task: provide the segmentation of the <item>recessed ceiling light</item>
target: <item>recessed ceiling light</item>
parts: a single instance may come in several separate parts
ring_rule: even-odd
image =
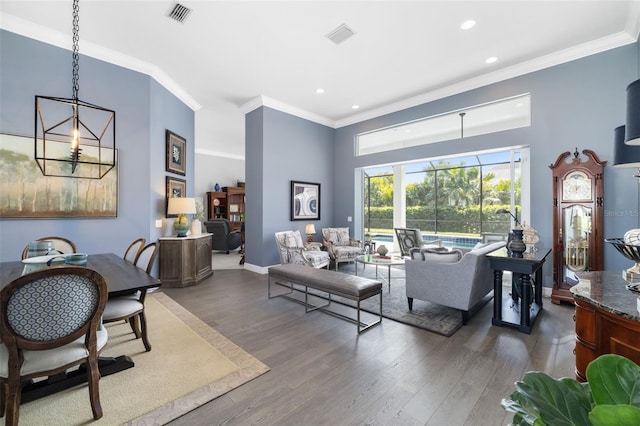
[[[315,92],[318,94],[322,94],[324,93],[324,89],[322,88],[317,88]]]
[[[353,104],[352,109],[359,109],[360,108],[359,105],[354,105]]]
[[[475,21],[470,19],[465,21],[461,24],[460,28],[464,30],[467,30],[475,26],[476,22]]]
[[[493,56],[494,57],[490,57],[485,60],[486,63],[489,64],[493,63],[497,61],[497,57]]]

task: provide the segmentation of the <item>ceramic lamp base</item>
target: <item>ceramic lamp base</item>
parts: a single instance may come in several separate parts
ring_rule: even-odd
[[[186,237],[188,232],[190,228],[190,223],[188,219],[185,214],[180,214],[176,219],[174,222],[174,230],[176,231],[177,237]]]

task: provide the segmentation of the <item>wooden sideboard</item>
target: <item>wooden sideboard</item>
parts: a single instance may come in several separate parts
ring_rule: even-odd
[[[183,287],[195,285],[200,281],[213,275],[211,259],[212,253],[212,234],[206,233],[199,236],[185,237],[168,237],[160,238],[160,251],[159,255],[160,277],[163,286],[170,287]]]
[[[599,271],[579,274],[579,283],[571,288],[574,298],[575,307],[576,345],[575,349],[576,363],[576,378],[581,381],[586,381],[586,368],[591,361],[603,354],[617,354],[625,357],[640,365],[640,316],[638,295],[626,289],[627,282],[622,279],[621,272],[607,272]]]

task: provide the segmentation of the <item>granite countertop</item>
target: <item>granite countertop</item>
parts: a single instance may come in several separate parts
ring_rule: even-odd
[[[579,283],[574,286],[570,289],[575,298],[584,300],[608,312],[622,316],[628,319],[640,322],[640,295],[628,290],[625,285],[630,284],[622,278],[621,271],[617,272],[609,271],[596,271],[594,272],[586,272],[578,274]]]

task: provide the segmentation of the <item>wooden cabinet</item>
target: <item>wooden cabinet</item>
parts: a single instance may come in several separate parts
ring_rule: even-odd
[[[222,192],[207,192],[208,202],[208,219],[211,220],[217,218],[226,218],[231,223],[231,231],[240,230],[245,217],[245,187],[224,187]]]
[[[580,282],[571,290],[574,295],[575,308],[576,345],[575,349],[576,363],[575,369],[577,380],[586,381],[586,369],[589,363],[602,354],[617,354],[625,357],[640,365],[640,313],[638,309],[638,297],[625,288],[625,282],[621,277],[619,272],[593,272],[580,275]]]
[[[187,237],[168,237],[159,239],[160,245],[159,261],[160,271],[160,278],[163,286],[170,287],[183,287],[195,285],[200,281],[213,275],[211,259],[212,253],[212,235],[208,233],[199,236]]]
[[[580,157],[577,147],[570,162],[565,160],[572,155],[569,151],[562,153],[550,167],[553,173],[553,281],[551,301],[556,304],[562,301],[573,303],[573,297],[570,291],[571,286],[575,284],[575,274],[586,271],[600,271],[603,267],[603,193],[603,171],[606,161],[601,161],[593,151],[584,149],[582,152],[587,158],[583,161]]]
[[[208,220],[212,220],[218,218],[227,218],[227,214],[226,199],[227,194],[224,192],[207,192],[208,204]]]

